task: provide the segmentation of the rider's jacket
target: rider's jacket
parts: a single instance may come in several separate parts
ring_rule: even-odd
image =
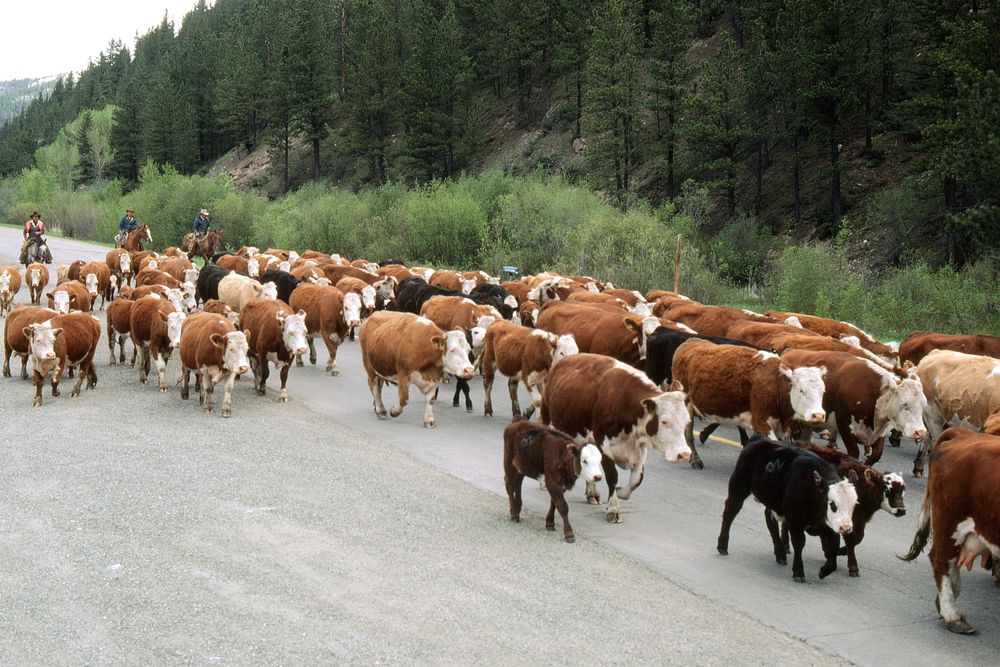
[[[193,225],[193,231],[197,233],[202,233],[207,232],[210,226],[210,222],[209,218],[201,218],[200,216],[195,218]]]
[[[24,232],[25,237],[34,240],[42,236],[45,232],[44,223],[40,220],[35,224],[34,220],[30,220],[25,223]]]
[[[119,231],[132,231],[138,227],[138,222],[135,217],[129,218],[126,216],[121,219],[118,227]]]

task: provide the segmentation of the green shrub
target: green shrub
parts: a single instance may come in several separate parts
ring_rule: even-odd
[[[486,216],[476,201],[467,194],[451,190],[439,184],[432,184],[413,192],[394,206],[384,218],[387,233],[391,231],[398,235],[398,242],[391,242],[371,248],[383,252],[405,254],[405,258],[438,266],[470,268],[476,265],[487,228]]]
[[[768,229],[758,225],[752,217],[744,215],[738,217],[727,224],[712,239],[709,244],[711,260],[723,277],[740,284],[749,284],[758,280],[766,271],[774,245],[774,238]]]

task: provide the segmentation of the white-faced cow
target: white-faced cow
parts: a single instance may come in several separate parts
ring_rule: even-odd
[[[249,302],[241,313],[240,328],[246,331],[250,353],[250,362],[258,395],[266,395],[266,384],[269,374],[269,365],[272,361],[280,370],[279,402],[287,402],[288,396],[286,387],[288,375],[294,356],[306,354],[307,343],[306,311],[295,312],[281,300],[258,299]]]
[[[200,400],[205,413],[213,412],[213,394],[215,385],[225,380],[222,408],[222,417],[229,417],[232,413],[232,389],[237,376],[248,373],[250,369],[247,357],[248,349],[246,332],[236,330],[230,321],[214,313],[197,313],[187,318],[182,327],[180,346],[182,369],[181,399],[187,399],[189,395],[190,373],[194,370],[201,384]]]
[[[59,396],[59,385],[63,372],[69,367],[76,366],[78,370],[78,379],[69,396],[79,396],[82,383],[86,376],[88,390],[97,385],[97,377],[93,365],[93,359],[100,337],[100,323],[88,313],[71,313],[56,316],[49,320],[24,326],[23,333],[28,340],[36,391],[33,406],[39,408],[42,404],[42,387],[46,376],[52,372],[51,387],[53,396]]]

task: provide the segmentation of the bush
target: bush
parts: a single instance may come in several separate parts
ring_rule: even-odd
[[[728,223],[711,241],[709,245],[712,262],[726,279],[742,284],[749,284],[758,280],[766,271],[774,244],[774,240],[769,230],[758,225],[752,217],[743,215]]]
[[[435,183],[416,191],[396,204],[383,219],[388,231],[393,230],[398,237],[398,243],[376,243],[372,249],[380,253],[401,254],[410,259],[438,266],[469,268],[475,267],[487,228],[486,216],[479,204],[468,194],[453,190],[439,183]]]

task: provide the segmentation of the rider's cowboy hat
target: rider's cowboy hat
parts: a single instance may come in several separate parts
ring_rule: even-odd
[[[199,215],[205,216],[209,216],[209,214],[208,210],[203,208],[199,211]]]

